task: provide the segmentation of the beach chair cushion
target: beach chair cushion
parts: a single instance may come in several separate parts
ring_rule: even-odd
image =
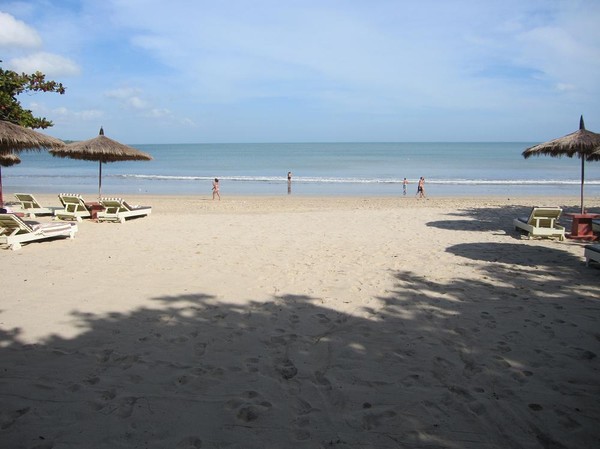
[[[515,229],[524,231],[528,233],[529,237],[559,237],[560,240],[563,240],[565,235],[565,228],[557,223],[562,213],[561,207],[533,207],[528,217],[519,217],[514,219],[513,222]]]
[[[76,224],[56,222],[48,223],[43,223],[28,221],[24,221],[19,217],[13,214],[0,214],[0,244],[4,245],[13,250],[17,250],[21,248],[21,243],[47,239],[58,237],[64,237],[73,238],[78,229]]]
[[[152,211],[151,206],[145,206],[131,205],[121,198],[102,198],[100,202],[104,209],[103,211],[99,211],[97,215],[98,221],[117,221],[123,223],[128,218],[141,217],[149,215]]]
[[[586,265],[590,266],[589,265],[591,261],[592,261],[600,263],[600,244],[595,244],[591,245],[586,245],[584,249],[584,256],[586,260]]]

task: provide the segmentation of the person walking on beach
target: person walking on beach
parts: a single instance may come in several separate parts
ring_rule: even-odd
[[[424,177],[420,177],[418,184],[417,191],[417,196],[420,198],[425,198],[424,184],[425,180]]]
[[[212,198],[214,201],[216,195],[217,198],[218,196],[219,202],[220,200],[219,186],[219,182],[218,178],[215,178],[212,184],[212,192],[213,190]]]
[[[288,183],[291,183],[292,179],[292,172],[290,171],[288,171],[287,176]]]
[[[403,195],[406,196],[407,194],[407,185],[410,183],[407,180],[406,176],[403,181]]]

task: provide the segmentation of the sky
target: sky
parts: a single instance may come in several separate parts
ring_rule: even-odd
[[[600,131],[600,0],[169,0],[0,0],[0,67],[22,73],[40,71],[66,87],[66,93],[27,93],[18,97],[24,107],[55,123],[43,132],[63,139],[80,140],[95,137],[102,125],[107,136],[127,144],[270,142],[328,142],[545,141],[576,131],[582,114],[588,130]]]

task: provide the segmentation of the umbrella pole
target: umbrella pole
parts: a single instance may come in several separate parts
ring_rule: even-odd
[[[2,187],[1,170],[1,166],[0,168],[0,208],[3,208],[4,206],[3,200]]]
[[[580,198],[581,210],[581,214],[585,214],[584,203],[584,174],[585,170],[584,168],[585,160],[585,156],[581,155],[581,191]]]
[[[102,161],[99,161],[99,186],[98,201],[102,200],[101,199],[101,188],[102,170]]]

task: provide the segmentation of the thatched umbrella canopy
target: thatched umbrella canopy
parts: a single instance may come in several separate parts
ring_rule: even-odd
[[[50,153],[58,157],[95,161],[99,161],[99,199],[101,196],[102,170],[102,164],[110,162],[142,160],[152,160],[152,157],[146,153],[108,138],[104,134],[102,126],[98,136],[89,140],[71,143],[59,148],[51,149]]]
[[[65,145],[63,141],[27,128],[20,126],[4,120],[0,120],[0,155],[2,158],[0,165],[6,166],[13,165],[16,163],[20,163],[20,159],[13,153],[26,150],[39,150],[47,148],[57,148]],[[0,207],[3,207],[3,201],[1,185],[1,172],[0,174]]]
[[[4,204],[3,202],[2,185],[2,176],[1,167],[8,167],[14,165],[19,164],[21,161],[18,156],[13,153],[0,153],[0,208],[2,208]]]
[[[522,154],[526,159],[531,156],[548,155],[554,157],[560,157],[564,156],[571,157],[576,156],[581,159],[581,214],[585,213],[584,204],[585,161],[593,161],[600,160],[600,134],[586,130],[582,116],[581,115],[579,130],[567,135],[526,149]]]
[[[27,128],[5,121],[0,120],[0,153],[7,153],[16,152],[24,150],[38,150],[46,148],[57,148],[65,145],[63,141]]]
[[[20,159],[16,154],[12,153],[2,153],[4,154],[0,154],[0,166],[7,167],[15,165],[21,163]]]

